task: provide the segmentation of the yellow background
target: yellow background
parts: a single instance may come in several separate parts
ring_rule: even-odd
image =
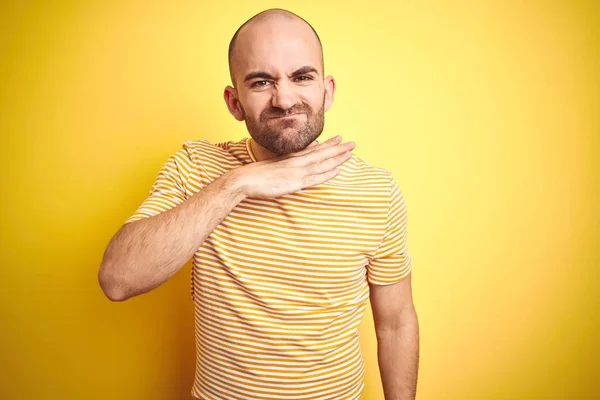
[[[173,279],[152,292],[121,303],[112,303],[103,296],[95,277],[108,240],[145,197],[162,163],[188,139],[238,140],[248,135],[244,126],[228,114],[221,93],[229,81],[226,47],[236,28],[253,14],[270,7],[285,7],[311,21],[323,40],[326,70],[337,79],[336,101],[327,115],[323,139],[339,134],[357,143],[355,154],[392,171],[404,194],[409,214],[409,248],[413,262],[413,291],[421,328],[421,353],[417,399],[600,399],[599,309],[598,290],[600,99],[600,8],[597,2],[552,1],[344,2],[282,2],[233,0],[225,2],[132,2],[3,2],[0,11],[1,246],[0,337],[0,399],[189,399],[194,367],[194,354],[188,264]],[[367,369],[365,400],[382,399],[372,318],[368,308],[361,328],[363,353]]]

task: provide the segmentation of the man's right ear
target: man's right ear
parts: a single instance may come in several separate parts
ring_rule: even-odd
[[[242,107],[238,100],[237,94],[237,90],[231,86],[227,86],[224,91],[224,99],[228,108],[229,112],[233,115],[235,119],[239,121],[244,121],[245,117]]]

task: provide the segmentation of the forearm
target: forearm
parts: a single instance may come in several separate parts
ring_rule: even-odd
[[[112,239],[105,252],[98,276],[101,287],[110,299],[120,301],[150,291],[166,281],[182,268],[213,230],[245,196],[235,170],[231,170],[176,207],[155,216],[129,223],[122,227]]]
[[[382,334],[378,339],[378,362],[385,396],[385,400],[410,400],[415,399],[418,372],[419,352],[419,330],[417,316],[413,309],[408,316],[402,318],[403,323],[396,328]]]

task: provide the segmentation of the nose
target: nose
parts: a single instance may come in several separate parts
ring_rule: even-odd
[[[290,84],[286,82],[282,82],[276,86],[272,98],[272,106],[279,108],[283,110],[286,110],[294,106],[297,102],[296,95],[293,89]]]

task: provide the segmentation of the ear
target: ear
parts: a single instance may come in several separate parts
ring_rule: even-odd
[[[239,121],[244,121],[245,117],[243,109],[240,104],[238,98],[237,90],[231,86],[227,86],[224,91],[224,99],[228,108],[229,112],[233,115],[235,119]]]
[[[324,107],[325,111],[329,110],[329,109],[332,105],[333,104],[336,85],[335,81],[333,77],[329,75],[324,79],[325,93],[325,103]]]

